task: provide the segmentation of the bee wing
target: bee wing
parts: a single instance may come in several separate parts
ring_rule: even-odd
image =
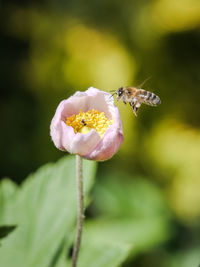
[[[137,86],[137,88],[142,88],[142,87],[146,82],[152,78],[152,76],[149,76],[149,77],[145,79],[142,83]]]

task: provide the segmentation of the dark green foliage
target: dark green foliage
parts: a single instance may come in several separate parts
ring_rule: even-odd
[[[4,238],[14,231],[16,227],[16,225],[9,226],[5,225],[7,226],[0,226],[0,239]]]

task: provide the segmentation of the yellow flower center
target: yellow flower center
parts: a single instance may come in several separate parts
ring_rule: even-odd
[[[79,132],[83,134],[87,134],[91,129],[95,129],[99,134],[102,138],[109,125],[113,124],[113,120],[108,120],[106,117],[104,112],[102,112],[93,109],[86,112],[82,112],[82,110],[80,110],[80,113],[76,115],[72,115],[72,116],[66,118],[66,121],[65,121],[67,125],[73,127],[75,133],[77,133]]]

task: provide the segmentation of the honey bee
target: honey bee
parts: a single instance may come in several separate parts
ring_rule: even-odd
[[[136,116],[137,116],[137,112],[142,103],[153,106],[156,106],[162,103],[159,97],[153,93],[145,90],[134,87],[120,87],[114,94],[118,95],[117,96],[117,101],[122,100],[125,104],[129,103],[131,106],[135,115]]]
[[[82,119],[81,122],[85,127],[87,125],[84,119]]]

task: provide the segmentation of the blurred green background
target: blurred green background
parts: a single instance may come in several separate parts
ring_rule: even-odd
[[[146,248],[137,252],[124,263],[123,267],[137,266],[141,267],[196,266],[200,263],[200,114],[199,110],[200,96],[200,0],[128,0],[122,1],[107,0],[66,1],[60,0],[17,1],[6,0],[0,2],[1,14],[0,45],[1,64],[0,68],[1,78],[1,155],[0,163],[1,177],[7,176],[20,184],[28,174],[46,162],[54,161],[63,156],[63,152],[58,151],[54,146],[49,135],[49,125],[58,103],[78,90],[84,91],[91,86],[107,91],[113,90],[125,85],[136,86],[151,75],[150,80],[144,85],[144,89],[152,91],[161,97],[162,103],[158,108],[142,106],[136,119],[130,108],[122,103],[117,103],[123,120],[124,140],[119,152],[110,160],[98,165],[97,179],[93,192],[93,201],[88,210],[88,216],[94,218],[102,214],[111,218],[135,218],[142,217],[148,225],[148,214],[152,217],[159,211],[160,217],[167,218],[159,223],[167,224],[159,244],[151,239]],[[152,235],[148,232],[142,238],[149,239]]]

